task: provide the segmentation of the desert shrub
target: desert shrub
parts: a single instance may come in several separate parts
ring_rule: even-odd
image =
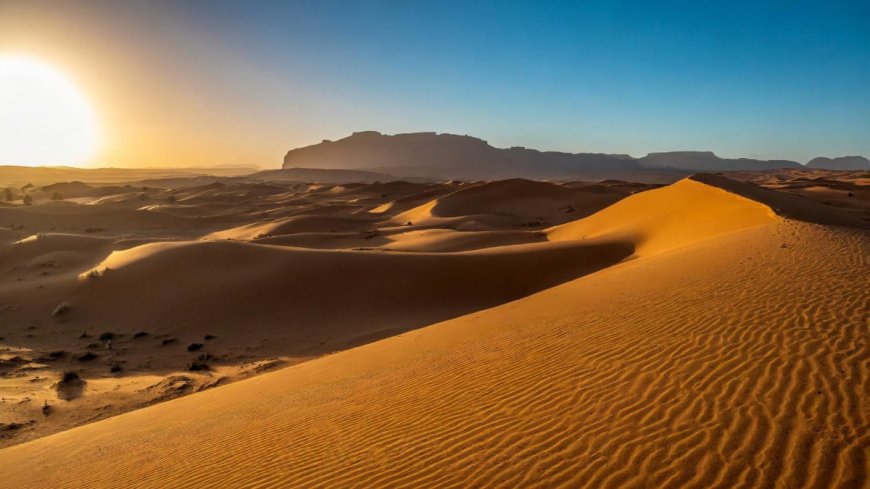
[[[197,351],[203,348],[204,345],[201,343],[192,343],[188,345],[187,350],[187,351],[192,352]]]
[[[216,338],[216,336],[211,334],[207,334],[204,336],[204,340],[208,341]]]
[[[187,371],[210,371],[211,369],[207,362],[198,360],[194,360],[187,365]]]
[[[111,340],[115,338],[115,334],[110,332],[104,332],[99,336],[99,340],[102,341],[106,341]]]
[[[80,355],[76,358],[77,360],[83,362],[87,362],[95,360],[99,356],[89,351],[85,353]]]
[[[63,375],[60,381],[55,386],[59,398],[68,401],[79,397],[82,393],[86,384],[86,383],[75,371],[66,371]]]
[[[142,331],[135,333],[133,336],[134,339],[138,339],[146,337],[150,334],[149,333],[145,331]]]
[[[68,313],[71,309],[71,307],[66,303],[61,303],[56,307],[52,313],[52,316],[57,316],[62,315]]]
[[[56,350],[37,358],[36,361],[43,363],[46,362],[51,362],[56,361],[63,358],[67,356],[67,352],[63,350]]]
[[[174,343],[177,341],[176,338],[167,338],[163,340],[162,339],[161,346],[166,346],[170,344]]]

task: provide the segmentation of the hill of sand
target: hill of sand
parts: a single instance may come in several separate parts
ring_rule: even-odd
[[[631,244],[585,242],[528,244],[474,252],[445,254],[417,253],[413,254],[312,250],[229,241],[199,241],[149,244],[115,252],[93,270],[82,274],[82,284],[68,297],[65,321],[70,325],[107,324],[116,334],[130,336],[148,325],[162,325],[148,329],[153,333],[181,338],[197,338],[208,332],[243,353],[243,347],[262,342],[260,352],[269,355],[308,355],[333,351],[506,302],[619,262],[633,251]]]
[[[636,244],[636,256],[643,256],[686,245],[725,233],[769,223],[774,218],[774,212],[768,207],[760,203],[690,179],[685,179],[666,187],[648,191],[624,200],[587,218],[552,228],[547,231],[549,239],[555,241],[600,238],[620,239]]]
[[[452,260],[491,259],[487,274],[535,250],[564,250],[557,262],[589,247],[637,249],[631,259],[521,299],[243,381],[58,433],[0,451],[3,482],[11,487],[259,487],[270,486],[479,487],[865,487],[868,483],[870,339],[870,245],[865,231],[782,219],[762,204],[695,180],[684,180],[672,186],[631,196],[592,216],[547,231],[554,242],[459,255],[412,255],[418,269],[406,275],[429,281]],[[123,301],[124,292],[137,283],[145,299],[162,292],[145,290],[148,274],[162,276],[188,262],[200,273],[229,266],[202,293],[244,294],[245,287],[231,288],[240,275],[285,263],[317,269],[317,251],[294,263],[295,251],[241,243],[152,245],[113,255],[103,265],[116,268],[86,285],[94,296]],[[413,300],[412,293],[391,289],[389,273],[382,284],[367,280],[359,292],[376,301],[380,294],[404,293],[402,300]],[[345,260],[337,270],[355,280],[353,260],[388,259],[368,252],[354,259],[335,252],[329,259]],[[196,278],[182,272],[172,298]],[[343,276],[328,281],[341,289]],[[423,266],[441,256],[445,261]]]
[[[633,252],[631,243],[605,242],[548,243],[543,230],[549,223],[528,221],[543,210],[561,215],[560,206],[617,199],[649,187],[622,182],[554,184],[523,181],[415,183],[409,182],[319,184],[288,181],[251,182],[234,177],[203,182],[197,177],[181,181],[178,187],[73,182],[15,188],[11,202],[0,204],[0,360],[0,446],[10,445],[251,376],[279,366],[297,363],[513,300],[619,262]],[[453,229],[441,223],[398,225],[396,214],[465,189],[477,189],[460,204],[472,217],[456,215],[453,219],[477,222],[474,230]],[[61,380],[68,374],[76,374],[85,385],[75,396],[62,395]]]
[[[630,194],[626,191],[618,188],[603,186],[573,188],[546,182],[538,182],[520,179],[512,179],[466,186],[455,191],[397,215],[392,219],[399,224],[409,223],[419,226],[445,226],[459,228],[482,228],[504,226],[534,226],[558,224],[581,218],[606,207]]]

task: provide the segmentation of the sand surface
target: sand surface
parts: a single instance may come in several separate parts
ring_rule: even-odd
[[[507,226],[493,207],[438,214],[438,200],[466,187],[442,188],[419,215],[439,220],[436,227],[397,224],[397,216],[416,207],[388,209],[374,227],[373,247],[339,247],[356,231],[336,231],[330,246],[299,247],[302,241],[317,242],[317,230],[268,236],[238,234],[236,240],[214,239],[212,230],[151,244],[102,236],[50,235],[10,244],[0,262],[23,276],[0,283],[11,304],[3,313],[4,329],[56,301],[66,301],[70,310],[9,336],[0,344],[37,351],[70,341],[57,336],[95,322],[116,325],[117,345],[97,353],[150,362],[119,378],[82,369],[88,383],[83,396],[65,404],[52,399],[60,413],[83,411],[98,420],[100,405],[115,404],[123,414],[83,425],[81,416],[39,432],[55,414],[19,431],[42,437],[0,449],[3,483],[11,487],[277,487],[296,486],[445,487],[868,487],[870,414],[870,237],[850,210],[851,227],[796,220],[806,209],[772,209],[739,185],[727,191],[701,178],[623,197],[583,219],[525,228],[520,217]],[[261,372],[255,368],[239,370],[244,360],[261,361],[277,357],[293,366],[135,410],[123,400],[142,389],[161,400],[152,386],[186,375],[198,386],[219,381],[222,368],[228,383]],[[179,346],[214,330],[212,373],[180,372],[171,365],[196,353],[163,353],[172,346],[136,346],[131,334],[146,323],[155,335],[179,337]],[[0,380],[21,390],[27,377],[19,364]],[[31,308],[25,304],[22,282],[46,294]],[[390,203],[375,197],[362,208],[366,220]],[[55,392],[46,385],[29,394],[35,407]],[[62,272],[38,275],[47,254]],[[468,230],[466,217],[477,214],[488,228]],[[297,349],[306,337],[330,343]],[[813,217],[823,202],[804,197]],[[256,227],[292,217],[284,214],[270,221],[237,224]],[[313,200],[309,185],[292,199]],[[301,240],[291,245],[269,242],[281,238]],[[29,375],[52,376],[50,367]]]

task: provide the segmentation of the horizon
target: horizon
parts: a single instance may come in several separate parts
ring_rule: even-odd
[[[641,155],[621,153],[604,153],[591,151],[571,152],[556,151],[544,148],[534,148],[514,145],[506,146],[494,146],[488,141],[470,134],[459,134],[443,132],[423,131],[389,134],[375,130],[360,130],[343,137],[335,139],[324,138],[319,142],[287,149],[290,151],[318,145],[328,141],[333,142],[348,138],[358,133],[373,132],[386,136],[395,136],[413,134],[426,134],[462,136],[480,139],[485,143],[496,149],[508,149],[519,148],[541,152],[553,152],[569,154],[597,154],[613,156],[627,156],[633,159],[637,160],[649,155],[675,153],[708,153],[722,159],[743,159],[748,157],[742,156],[725,156],[710,150],[696,149],[681,149],[657,152],[649,152]],[[253,163],[224,163],[210,164],[206,163],[177,165],[170,164],[139,166],[112,166],[111,162],[102,166],[65,164],[47,164],[34,165],[8,164],[0,162],[0,167],[41,168],[72,169],[99,170],[119,169],[142,170],[150,169],[157,170],[212,169],[226,168],[231,169],[253,168],[258,170],[281,169],[281,163],[268,165]],[[773,158],[765,161],[790,161],[805,166],[812,160],[818,158],[834,159],[839,158],[867,158],[863,155],[817,155],[806,161],[789,160],[782,158]],[[309,167],[297,167],[302,170]]]
[[[370,127],[387,134],[427,131],[472,135],[500,148],[515,146],[571,153],[627,154],[636,158],[652,152],[710,151],[723,158],[780,159],[805,163],[815,157],[870,156],[870,29],[870,4],[857,1],[711,5],[677,2],[654,6],[631,1],[615,5],[500,5],[484,2],[461,6],[464,16],[439,4],[342,3],[325,6],[274,2],[140,3],[98,1],[83,3],[5,0],[0,5],[0,61],[22,58],[54,71],[65,89],[78,91],[61,112],[46,104],[22,131],[32,144],[15,154],[0,154],[0,164],[130,168],[247,165],[278,168],[284,152]],[[25,123],[0,112],[0,146],[24,145],[18,126]],[[63,128],[45,122],[74,113]],[[30,75],[7,63],[12,77]],[[31,114],[24,97],[17,113]],[[46,126],[61,140],[50,139]],[[78,134],[83,122],[92,128]]]

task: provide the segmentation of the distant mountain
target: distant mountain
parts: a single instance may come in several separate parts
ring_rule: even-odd
[[[804,168],[799,163],[787,160],[759,160],[743,158],[735,159],[720,158],[712,152],[706,151],[677,151],[671,152],[651,153],[638,160],[643,167],[654,168],[673,168],[694,171],[749,171],[788,168]]]
[[[870,160],[862,156],[844,156],[842,157],[829,158],[825,157],[817,157],[808,162],[807,168],[842,170],[870,170]]]
[[[483,140],[474,137],[430,132],[387,135],[374,131],[364,131],[336,141],[325,140],[321,143],[288,151],[284,158],[283,168],[346,169],[381,172],[404,177],[455,178],[470,179],[521,178],[544,179],[597,179],[614,178],[638,181],[672,181],[695,172],[750,171],[778,169],[800,169],[806,167],[794,161],[721,158],[709,151],[684,151],[653,153],[639,159],[627,155],[611,154],[544,152],[523,147],[495,148]],[[857,158],[867,162],[863,157],[847,157],[834,160]]]
[[[346,138],[291,150],[285,155],[283,168],[293,167],[374,170],[404,176],[421,176],[443,178],[485,179],[518,177],[537,178],[573,178],[584,176],[604,178],[642,169],[634,159],[626,155],[608,155],[602,154],[545,152],[519,147],[504,149],[495,148],[478,138],[448,134],[418,133],[387,135],[372,131],[357,132]]]

